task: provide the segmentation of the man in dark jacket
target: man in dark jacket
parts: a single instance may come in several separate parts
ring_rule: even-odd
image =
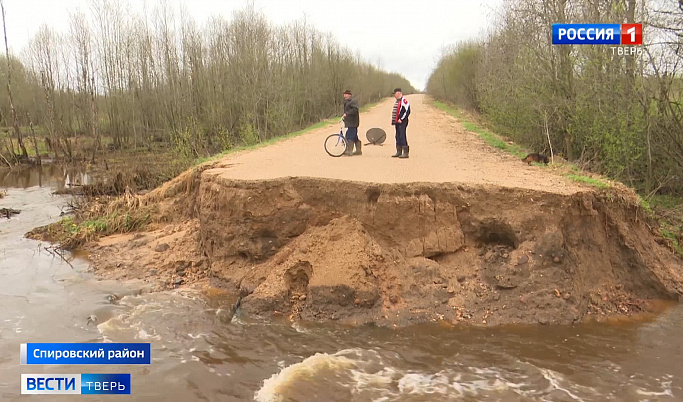
[[[396,154],[392,155],[392,157],[405,158],[409,158],[409,147],[407,141],[407,136],[406,131],[408,123],[408,118],[411,111],[409,102],[405,97],[404,98],[400,87],[393,90],[396,101],[392,110],[392,125],[394,125],[396,130]]]
[[[350,90],[346,90],[344,93],[344,112],[343,117],[344,123],[347,128],[346,136],[347,144],[345,155],[351,156],[352,155],[362,155],[361,146],[361,142],[358,137],[359,117],[359,110],[357,101],[352,98],[352,94]],[[356,151],[352,152],[355,144]]]

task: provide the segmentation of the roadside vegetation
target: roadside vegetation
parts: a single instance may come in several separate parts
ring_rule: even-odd
[[[610,180],[620,181],[636,190],[643,200],[657,215],[662,227],[662,233],[679,252],[683,237],[680,218],[683,194],[683,56],[680,52],[683,41],[683,7],[671,1],[519,0],[507,0],[500,10],[498,20],[486,38],[458,43],[446,50],[428,80],[427,92],[443,105],[450,104],[462,115],[476,116],[488,129],[474,127],[464,118],[467,129],[478,133],[489,145],[519,155],[524,152],[538,152],[559,155],[578,168],[565,174],[569,179],[606,189]],[[620,55],[608,46],[552,46],[550,39],[552,23],[588,23],[598,21],[608,23],[644,23],[644,36],[641,56]],[[493,131],[502,137],[491,136]]]
[[[8,52],[0,61],[0,163],[14,166],[27,162],[40,163],[41,158],[57,159],[70,163],[111,164],[112,156],[143,152],[153,155],[168,153],[187,167],[202,159],[233,149],[258,145],[341,114],[344,89],[351,89],[362,106],[391,95],[391,90],[399,85],[409,94],[415,91],[405,77],[384,71],[360,59],[350,49],[340,46],[331,35],[317,30],[304,20],[277,27],[250,6],[237,12],[229,19],[215,17],[201,27],[184,12],[163,1],[142,16],[131,13],[122,2],[95,0],[87,10],[72,13],[67,32],[59,32],[48,26],[42,26],[19,56]],[[113,171],[144,164],[137,154]],[[6,83],[11,74],[12,104]]]
[[[59,242],[61,246],[70,250],[101,235],[137,230],[149,222],[150,211],[138,209],[131,197],[158,186],[188,169],[234,151],[262,147],[334,122],[342,115],[343,91],[350,88],[364,110],[389,95],[394,87],[402,87],[406,94],[416,91],[400,74],[389,73],[359,58],[353,51],[338,44],[332,35],[319,31],[303,20],[277,27],[249,5],[229,18],[215,17],[202,27],[189,17],[189,13],[163,1],[144,14],[133,14],[123,2],[94,0],[87,10],[71,13],[68,30],[62,33],[44,24],[30,41],[30,45],[18,55],[6,51],[0,60],[0,168],[15,169],[48,161],[81,167],[97,180],[94,184],[81,185],[62,191],[87,196],[71,206],[74,214],[52,225],[34,230],[29,236]]]

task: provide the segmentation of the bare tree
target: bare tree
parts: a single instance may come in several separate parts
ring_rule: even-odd
[[[683,195],[683,180],[672,180],[683,167],[683,105],[680,101],[683,85],[681,70],[683,63],[683,10],[674,2],[661,0],[506,0],[494,28],[485,41],[459,44],[441,58],[428,82],[428,92],[438,97],[480,111],[496,126],[497,130],[534,149],[545,151],[550,143],[571,160],[577,160],[589,168],[626,182],[648,194],[665,182],[670,183]],[[623,55],[607,46],[553,46],[550,27],[555,22],[579,23],[597,21],[620,23],[643,22],[645,35],[642,56]],[[467,98],[461,94],[471,91],[470,82],[476,82],[473,95]],[[479,58],[473,61],[473,50]]]
[[[13,126],[21,152],[21,157],[28,160],[28,155],[19,126],[17,115],[14,105],[14,101],[12,93],[12,66],[10,57],[6,30],[6,26],[4,2],[0,0],[0,7],[2,12],[3,26],[6,54],[8,69],[8,80],[7,84],[10,107],[12,116]]]
[[[383,98],[395,85],[412,92],[409,82],[398,74],[389,74],[361,60],[356,54],[338,44],[333,37],[318,32],[304,20],[284,26],[274,26],[251,5],[234,14],[230,21],[217,16],[203,27],[166,2],[161,2],[152,12],[136,15],[129,12],[124,1],[98,0],[91,3],[88,11],[71,14],[69,31],[61,34],[43,26],[33,38],[26,59],[30,68],[25,78],[29,102],[15,95],[14,101],[20,116],[30,115],[36,130],[45,126],[49,143],[67,159],[75,159],[78,152],[87,152],[90,162],[105,154],[103,144],[110,139],[116,149],[166,147],[190,158],[203,157],[236,146],[255,143],[299,129],[304,126],[341,113],[341,91],[348,87],[353,89],[363,104]]]

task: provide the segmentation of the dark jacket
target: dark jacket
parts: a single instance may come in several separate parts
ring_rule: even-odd
[[[358,103],[353,97],[348,100],[345,99],[344,104],[344,112],[347,116],[343,119],[346,127],[359,127],[359,110]]]

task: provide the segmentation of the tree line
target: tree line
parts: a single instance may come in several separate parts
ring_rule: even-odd
[[[661,192],[683,192],[683,2],[668,0],[506,0],[491,31],[482,39],[462,42],[445,51],[428,81],[427,92],[438,98],[481,113],[499,132],[537,151],[549,152],[551,142],[553,151],[592,170],[622,181],[646,194]],[[643,46],[638,48],[640,54],[626,55],[614,47],[603,45],[552,45],[552,23],[643,23]]]
[[[384,71],[363,60],[328,34],[319,31],[303,20],[276,27],[250,5],[235,13],[230,20],[214,16],[201,27],[184,9],[177,13],[164,2],[140,15],[134,13],[121,1],[93,0],[88,12],[75,12],[70,17],[68,32],[58,32],[44,24],[18,57],[8,53],[0,66],[0,80],[7,83],[8,73],[12,74],[12,92],[20,131],[16,133],[5,130],[0,152],[6,160],[15,161],[27,155],[16,146],[22,135],[31,135],[30,127],[37,128],[39,138],[57,155],[68,160],[74,159],[73,142],[85,139],[90,140],[93,161],[106,144],[108,148],[136,149],[154,144],[170,145],[187,158],[203,157],[240,145],[249,145],[285,134],[326,118],[341,115],[342,91],[351,88],[362,105],[391,95],[391,89],[400,85],[409,93],[415,91],[405,77]],[[7,87],[0,87],[0,126],[13,127]]]

